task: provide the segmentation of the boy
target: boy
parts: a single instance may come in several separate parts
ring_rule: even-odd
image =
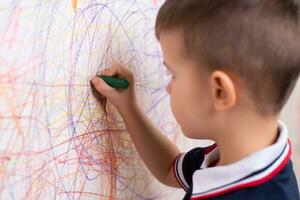
[[[110,87],[102,80],[95,77],[92,82],[97,90],[109,99],[121,114],[139,154],[147,166],[158,180],[167,185],[175,187],[181,187],[187,191],[184,199],[210,199],[227,200],[244,199],[299,200],[299,192],[290,157],[291,153],[291,145],[288,139],[286,126],[278,120],[280,112],[296,83],[300,69],[300,47],[298,6],[291,0],[166,0],[158,14],[155,28],[157,37],[161,45],[164,56],[164,62],[173,77],[167,87],[170,98],[172,111],[184,134],[190,138],[215,140],[215,144],[205,148],[196,148],[186,153],[180,153],[176,146],[164,136],[150,121],[139,106],[135,94],[134,78],[131,72],[119,64],[113,64],[112,68],[106,70],[101,73],[109,76],[118,75],[130,80],[130,88],[126,90],[116,90]]]

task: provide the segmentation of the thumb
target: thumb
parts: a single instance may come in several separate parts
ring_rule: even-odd
[[[112,68],[116,70],[118,74],[119,74],[123,77],[130,81],[132,81],[133,77],[133,74],[131,70],[125,67],[121,64],[118,62],[114,61],[112,64]]]
[[[100,75],[111,76],[117,75],[117,72],[115,68],[108,68],[104,70],[99,73]]]

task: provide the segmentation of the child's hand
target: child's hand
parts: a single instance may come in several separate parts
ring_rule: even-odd
[[[100,75],[111,76],[118,76],[127,79],[129,82],[129,88],[125,89],[116,89],[112,87],[111,87],[104,81],[100,78],[96,76],[91,79],[92,83],[98,92],[107,97],[110,102],[117,108],[120,113],[125,112],[128,110],[132,109],[133,107],[137,105],[136,98],[135,89],[134,76],[132,72],[128,69],[124,67],[119,63],[113,62],[112,67],[102,71]]]
[[[172,166],[176,157],[181,153],[176,146],[155,126],[143,111],[137,104],[137,101],[135,93],[134,77],[132,72],[118,63],[113,63],[112,67],[107,70],[103,71],[101,75],[112,76],[119,76],[128,80],[129,82],[129,88],[125,89],[116,89],[111,87],[99,77],[94,77],[91,81],[97,91],[107,98],[118,110],[122,116],[125,124],[135,146],[144,162],[154,175],[156,177],[164,184],[175,187],[180,187],[180,186],[175,177]]]

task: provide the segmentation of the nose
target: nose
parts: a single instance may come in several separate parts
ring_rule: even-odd
[[[169,95],[171,92],[171,88],[172,90],[171,83],[172,82],[169,82],[166,87],[166,89]]]

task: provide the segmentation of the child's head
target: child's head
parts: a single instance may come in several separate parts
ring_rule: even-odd
[[[180,118],[187,106],[182,103],[189,104],[190,98],[196,97],[199,104],[207,106],[198,112],[208,114],[217,111],[231,111],[237,107],[243,107],[247,101],[261,116],[277,116],[281,111],[296,83],[300,70],[300,55],[299,16],[297,4],[290,0],[166,0],[158,14],[156,24],[156,34],[161,43],[166,64],[170,66],[171,70],[178,71],[171,83],[170,87],[174,88],[177,83],[183,93],[179,91],[174,91],[177,100],[172,103],[172,93],[171,97],[171,103],[175,117]],[[179,78],[186,79],[187,85],[179,85]],[[193,123],[193,114],[189,112],[190,123]],[[190,89],[194,96],[186,96]],[[198,115],[195,119],[207,121]],[[185,119],[186,127],[192,127]],[[193,76],[199,77],[193,80]],[[200,130],[188,130],[192,132]],[[183,72],[189,70],[190,72]]]

